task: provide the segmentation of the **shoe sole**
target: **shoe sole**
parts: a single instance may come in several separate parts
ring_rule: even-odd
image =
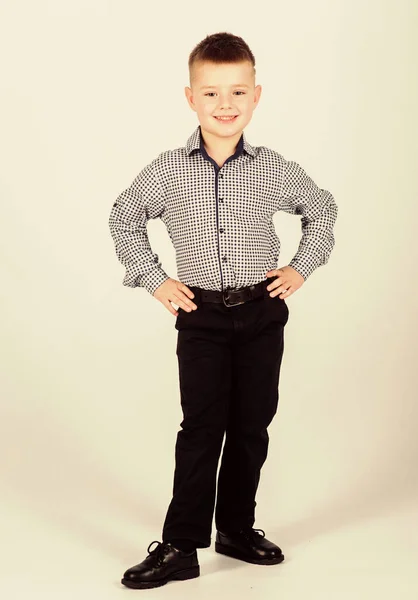
[[[278,557],[272,558],[253,558],[241,553],[234,548],[229,547],[215,541],[215,551],[218,553],[247,562],[254,564],[268,565],[272,565],[281,563],[285,558],[283,554],[279,555]]]
[[[140,581],[136,582],[122,578],[121,583],[128,587],[138,589],[145,589],[163,586],[172,580],[186,580],[198,577],[200,574],[200,565],[194,567],[176,572],[169,575],[165,578],[160,580],[154,581]]]

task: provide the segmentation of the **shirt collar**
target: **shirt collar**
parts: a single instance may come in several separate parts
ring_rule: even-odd
[[[186,143],[186,151],[189,156],[193,150],[200,150],[201,138],[202,138],[201,133],[200,125],[199,124],[192,134],[188,139]],[[255,149],[250,145],[246,139],[244,132],[243,131],[241,137],[238,143],[236,152],[240,153],[244,150],[255,158],[256,155]]]

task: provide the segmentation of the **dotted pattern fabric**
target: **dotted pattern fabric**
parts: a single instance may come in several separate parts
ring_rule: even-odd
[[[188,139],[185,146],[162,152],[139,172],[131,184],[121,192],[112,206],[108,223],[118,259],[126,268],[123,285],[131,287],[144,287],[151,295],[169,276],[164,270],[158,256],[150,246],[146,228],[149,219],[162,218],[175,249],[178,280],[189,286],[196,286],[208,290],[236,289],[255,284],[266,279],[266,273],[278,266],[281,244],[275,230],[272,217],[278,210],[301,216],[301,240],[297,251],[289,265],[298,271],[306,280],[316,268],[327,263],[335,242],[333,231],[338,209],[332,194],[315,183],[297,162],[285,159],[281,154],[264,146],[250,146],[243,131],[235,152],[221,167],[206,153],[199,125]]]

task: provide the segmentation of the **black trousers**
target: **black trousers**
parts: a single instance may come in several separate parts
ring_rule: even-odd
[[[284,328],[288,320],[289,312],[286,302],[277,296],[271,298],[266,288],[272,280],[266,278],[263,289],[264,295],[240,305],[228,307],[221,303],[201,302],[199,296],[200,288],[188,286],[195,294],[194,302],[199,307],[190,313],[180,308],[175,326],[178,331],[177,346],[181,403],[183,415],[176,441],[173,496],[169,505],[162,532],[162,541],[177,538],[187,538],[195,541],[197,547],[210,547],[214,508],[216,528],[222,531],[239,531],[242,527],[253,526],[255,520],[256,494],[262,466],[267,456],[269,438],[267,429],[277,410],[279,396],[278,385],[284,345]],[[216,491],[216,477],[224,436],[225,440]]]

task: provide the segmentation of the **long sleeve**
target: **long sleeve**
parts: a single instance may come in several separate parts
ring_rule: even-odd
[[[299,164],[293,161],[286,161],[284,167],[283,182],[279,200],[279,209],[292,214],[302,215],[301,222],[302,235],[298,250],[289,265],[299,272],[306,280],[316,268],[327,263],[335,243],[333,228],[337,218],[338,208],[332,195],[329,191],[319,188]]]
[[[150,245],[147,232],[147,223],[149,219],[159,218],[164,210],[164,200],[161,188],[155,172],[154,161],[152,161],[137,176],[130,185],[117,198],[112,207],[108,222],[118,259],[126,268],[123,285],[131,287],[143,287],[152,295],[157,288],[169,277],[162,268],[158,255],[154,253]]]

